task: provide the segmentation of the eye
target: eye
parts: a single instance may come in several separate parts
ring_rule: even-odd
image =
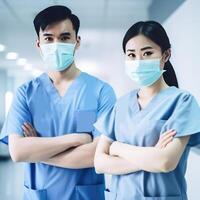
[[[148,52],[144,52],[143,56],[150,56],[154,53],[151,51],[146,51]]]
[[[63,36],[62,38],[61,36],[61,41],[68,41],[66,40],[71,39],[67,36]]]
[[[45,37],[44,40],[48,42],[54,41],[53,40],[53,38],[51,37]]]
[[[130,53],[127,55],[129,58],[133,58],[132,59],[136,57],[137,56],[133,53]]]

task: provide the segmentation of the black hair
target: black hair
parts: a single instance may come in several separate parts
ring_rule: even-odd
[[[80,24],[79,18],[75,15],[71,13],[73,12],[68,8],[64,6],[58,5],[54,5],[56,6],[51,6],[45,9],[38,13],[34,19],[33,23],[34,23],[35,30],[39,38],[39,34],[40,28],[44,31],[47,26],[52,24],[53,23],[58,22],[63,20],[68,19],[72,22],[73,28],[75,31],[77,36],[79,30]]]
[[[146,22],[141,21],[132,25],[128,30],[125,35],[123,39],[123,43],[122,43],[124,54],[126,51],[126,45],[129,40],[134,37],[138,35],[143,35],[155,43],[161,48],[163,54],[166,50],[167,50],[171,48],[171,45],[169,39],[165,30],[160,23],[153,21],[144,21]],[[178,83],[176,75],[173,67],[169,60],[165,63],[164,69],[167,72],[163,73],[163,77],[168,86],[174,86],[178,87]]]

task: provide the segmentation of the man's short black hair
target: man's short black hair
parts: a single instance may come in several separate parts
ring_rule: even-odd
[[[33,22],[34,24],[35,29],[38,36],[39,38],[39,34],[40,28],[44,31],[47,26],[52,24],[53,23],[58,22],[63,20],[68,19],[72,22],[73,28],[75,31],[77,36],[80,25],[80,22],[77,16],[73,14],[72,13],[70,9],[64,6],[58,5],[55,6],[51,6],[43,10],[37,14]]]

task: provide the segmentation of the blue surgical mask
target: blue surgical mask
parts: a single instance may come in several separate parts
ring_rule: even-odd
[[[73,63],[74,59],[74,55],[75,45],[77,44],[67,43],[52,43],[48,44],[44,44],[40,45],[43,60],[48,71],[49,70],[62,71],[66,69]]]
[[[165,71],[160,69],[160,59],[149,59],[147,60],[127,60],[125,64],[125,66],[126,74],[135,82],[140,86],[150,86],[156,82],[162,75]]]

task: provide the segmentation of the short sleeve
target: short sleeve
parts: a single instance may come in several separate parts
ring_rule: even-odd
[[[31,124],[31,115],[28,108],[26,100],[26,96],[25,89],[23,86],[19,88],[18,89],[13,100],[11,107],[9,111],[6,119],[3,125],[0,136],[0,141],[6,144],[8,144],[8,135],[11,134],[17,134],[23,136],[23,131],[22,126],[24,123],[25,122],[30,122]]]
[[[116,140],[115,135],[115,122],[116,110],[116,106],[114,106],[108,110],[107,113],[106,113],[98,119],[98,120],[94,125],[99,132],[103,135],[104,135],[112,142]]]
[[[103,116],[107,113],[109,112],[109,111],[114,105],[116,101],[116,97],[115,93],[113,89],[110,85],[106,84],[102,87],[102,88],[100,92],[98,104],[97,119],[97,121]],[[99,136],[101,135],[101,131],[99,131],[94,125],[94,129],[92,133],[94,138]]]
[[[194,146],[200,144],[200,108],[197,102],[193,96],[189,94],[184,94],[178,100],[175,106],[174,110],[172,114],[165,124],[162,129],[162,133],[168,130],[173,129],[177,132],[175,137],[191,136],[188,144],[190,146]]]

